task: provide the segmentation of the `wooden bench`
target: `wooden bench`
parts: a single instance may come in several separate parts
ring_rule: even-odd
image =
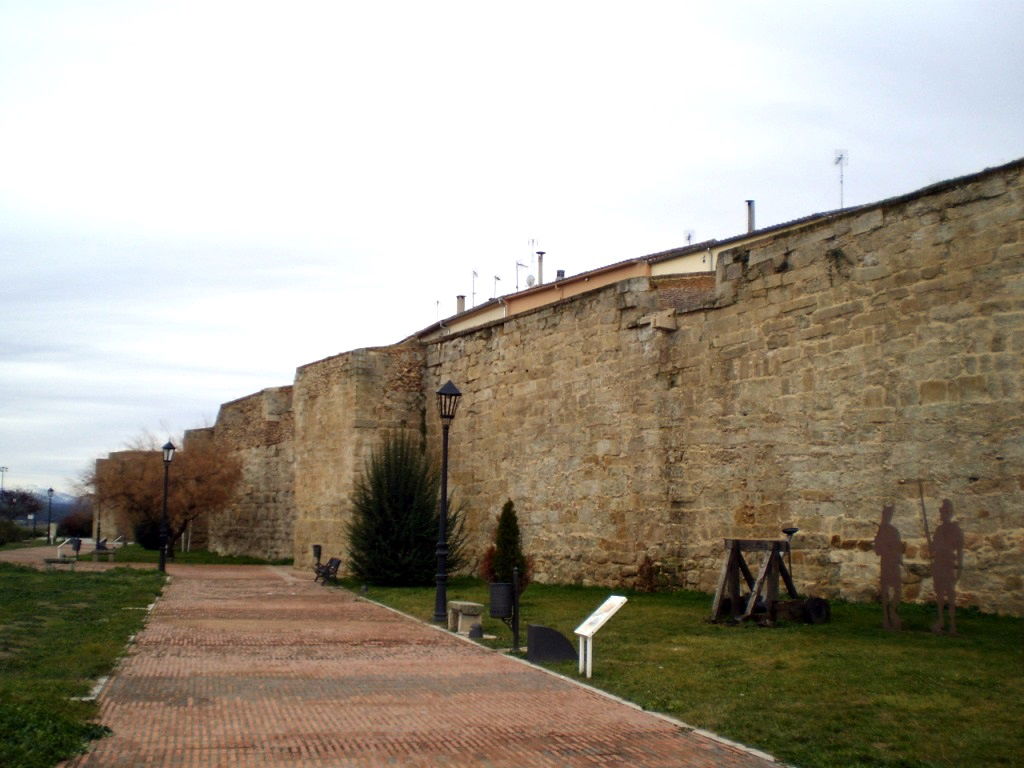
[[[46,566],[46,570],[52,570],[58,566],[68,566],[71,570],[75,570],[75,565],[78,559],[73,557],[69,558],[63,557],[58,557],[56,558],[44,558],[44,562]]]
[[[326,584],[328,580],[336,580],[338,570],[341,564],[341,558],[330,558],[325,565],[318,563],[314,565],[315,576],[314,581],[322,581],[323,584]]]

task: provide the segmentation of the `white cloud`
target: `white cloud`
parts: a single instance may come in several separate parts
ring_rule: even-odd
[[[532,259],[531,237],[548,253],[547,267],[572,273],[682,244],[689,229],[700,239],[733,235],[745,227],[744,199],[756,198],[760,224],[775,223],[839,204],[833,149],[848,148],[846,203],[867,202],[1012,159],[1024,148],[1024,58],[1016,38],[1024,24],[1024,5],[1015,2],[690,4],[672,2],[432,3],[95,2],[0,3],[0,462],[33,473],[32,485],[58,484],[54,467],[80,466],[148,427],[177,431],[213,418],[220,402],[290,381],[295,366],[352,348],[391,343],[453,311],[455,293],[471,294],[475,268],[477,301],[490,297],[496,273],[503,291],[513,290],[516,262]]]

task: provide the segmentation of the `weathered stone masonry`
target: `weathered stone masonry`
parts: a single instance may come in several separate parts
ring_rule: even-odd
[[[422,380],[423,349],[418,345],[410,344],[386,348],[357,350],[300,368],[296,376],[294,406],[296,430],[295,451],[295,498],[297,515],[294,541],[296,562],[310,562],[312,544],[321,544],[325,549],[324,556],[345,555],[344,532],[350,513],[350,498],[357,478],[364,468],[367,458],[386,432],[404,430],[424,431],[424,398]]]
[[[800,526],[793,558],[798,584],[822,595],[866,600],[877,594],[878,560],[870,548],[882,506],[891,500],[905,545],[905,598],[930,599],[931,585],[916,480],[922,478],[932,528],[942,498],[951,498],[968,545],[959,602],[1002,612],[1024,614],[1024,423],[1021,374],[1024,349],[1024,163],[1018,162],[893,200],[812,220],[721,253],[716,274],[634,279],[435,341],[351,352],[300,368],[292,392],[293,437],[281,439],[277,454],[247,453],[250,483],[266,471],[287,485],[289,460],[293,473],[295,562],[308,563],[311,543],[324,544],[326,554],[345,554],[344,529],[352,485],[385,430],[412,429],[434,446],[440,442],[433,392],[450,377],[465,394],[452,430],[451,486],[470,514],[470,534],[477,553],[489,542],[502,501],[514,498],[538,580],[628,585],[646,556],[663,583],[712,590],[721,562],[721,539],[726,536],[776,536],[785,524]],[[276,502],[253,516],[286,516],[289,504]]]
[[[294,533],[294,460],[292,386],[269,389],[222,405],[214,428],[201,431],[232,449],[241,460],[243,471],[241,486],[231,507],[222,514],[211,516],[208,524],[211,546],[223,554],[256,556],[271,559],[292,557]],[[197,431],[188,433],[185,446],[194,438]]]

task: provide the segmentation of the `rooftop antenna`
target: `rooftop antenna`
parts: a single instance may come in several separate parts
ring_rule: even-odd
[[[500,276],[496,275],[494,277],[494,292],[492,298],[497,298],[497,284],[500,280]]]
[[[475,282],[478,276],[477,270],[472,270],[472,280],[471,303],[471,307],[475,307]]]
[[[834,164],[839,167],[840,210],[844,208],[844,168],[848,163],[848,152],[844,149],[835,149]]]
[[[694,230],[686,230],[685,234],[686,240],[687,245],[691,245],[694,237]]]
[[[518,261],[516,263],[516,292],[520,291],[519,290],[519,271],[522,267],[524,270],[528,266]]]

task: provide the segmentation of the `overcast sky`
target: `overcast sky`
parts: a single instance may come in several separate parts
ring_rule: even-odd
[[[759,227],[840,206],[835,150],[846,149],[845,203],[863,204],[1024,156],[1024,2],[618,2],[232,2],[0,0],[0,465],[8,466],[4,486],[67,489],[90,462],[148,430],[160,438],[215,421],[219,403],[292,381],[296,366],[355,348],[390,344],[454,312],[456,293],[482,300],[511,291],[533,270],[532,251],[546,250],[545,271],[579,272],[703,239],[729,237],[746,229],[745,198],[756,198]]]

